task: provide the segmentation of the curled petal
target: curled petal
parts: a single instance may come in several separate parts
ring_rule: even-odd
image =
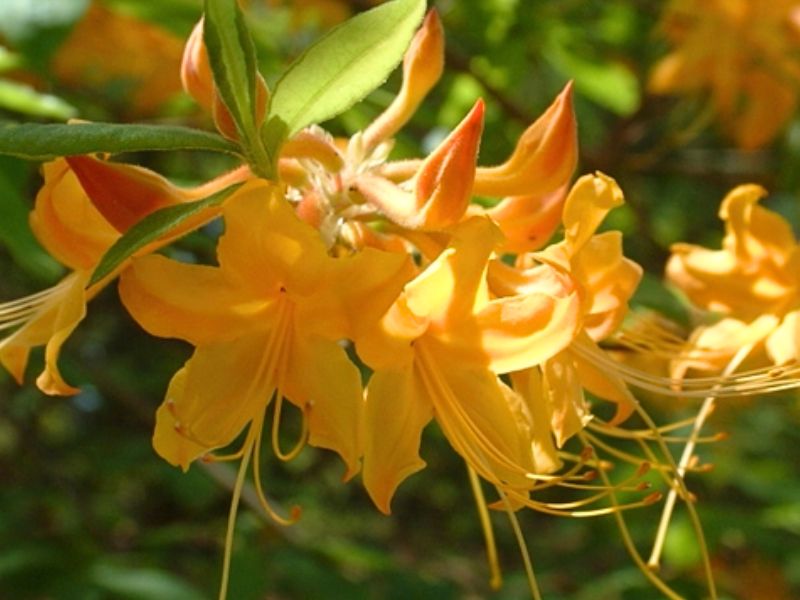
[[[88,280],[89,272],[74,272],[52,289],[47,298],[29,320],[10,336],[0,341],[0,362],[21,384],[27,364],[30,349],[36,346],[45,345],[45,366],[37,381],[37,385],[44,393],[52,395],[71,395],[80,391],[65,382],[59,371],[57,362],[61,347],[86,314],[86,303],[87,299],[85,287]]]
[[[594,234],[600,224],[611,209],[620,206],[624,203],[623,194],[616,182],[611,178],[599,172],[594,175],[584,175],[573,185],[565,202],[563,214],[563,221],[565,232],[565,242],[569,250],[570,255],[574,256]]]
[[[187,371],[185,367],[176,372],[169,384],[165,399],[156,412],[156,422],[152,440],[153,446],[158,455],[174,466],[180,466],[184,471],[188,470],[191,462],[207,453],[209,448],[188,438],[179,431],[174,413],[174,406],[175,398],[183,397],[185,390],[185,384]]]
[[[479,100],[467,116],[457,127],[421,165],[412,183],[414,191],[408,192],[386,179],[378,176],[366,175],[357,178],[353,184],[355,189],[368,201],[394,222],[409,229],[433,230],[446,228],[459,222],[466,212],[471,196],[478,148],[483,125],[483,103]]]
[[[524,295],[500,298],[491,301],[475,318],[475,326],[480,333],[480,347],[487,359],[489,367],[496,373],[506,373],[520,370],[540,364],[567,346],[573,339],[580,325],[580,303],[576,292],[561,298],[532,293]],[[466,334],[469,329],[465,327],[463,332],[453,332],[452,340],[467,343]]]
[[[365,487],[376,506],[386,514],[390,514],[390,503],[396,489],[404,479],[423,468],[426,463],[419,456],[420,439],[422,431],[433,416],[431,405],[413,372],[413,365],[403,369],[376,371],[371,377],[366,393],[366,436],[363,465],[363,479]]]
[[[435,9],[431,9],[427,14],[420,29],[416,33],[404,55],[403,64],[403,83],[398,94],[390,105],[364,132],[364,142],[367,148],[372,148],[382,141],[391,137],[409,120],[425,97],[441,76],[444,66],[444,35],[441,22]]]
[[[44,184],[37,195],[35,206],[29,217],[31,227],[37,238],[48,251],[61,262],[77,270],[89,270],[94,268],[104,253],[119,237],[119,232],[109,224],[93,205],[75,174],[63,158],[43,164]]]
[[[572,83],[568,84],[542,116],[538,119],[521,135],[514,151],[503,164],[493,167],[478,167],[475,179],[474,194],[495,197],[546,194],[566,184],[573,173],[577,160],[577,127],[572,102]]]

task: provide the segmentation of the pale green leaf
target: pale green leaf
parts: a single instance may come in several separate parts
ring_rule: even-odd
[[[265,133],[268,148],[273,154],[282,141],[308,125],[325,121],[344,111],[383,83],[400,61],[424,15],[426,4],[424,0],[393,0],[356,16],[335,28],[305,51],[289,68],[275,85],[268,114]]]
[[[104,255],[92,274],[88,285],[92,285],[111,273],[126,260],[135,254],[138,250],[159,239],[168,235],[176,228],[191,217],[210,207],[219,205],[242,184],[236,184],[207,198],[193,202],[165,207],[152,213],[133,226],[118,239]]]
[[[92,123],[60,124],[23,124],[7,123],[0,126],[0,153],[33,160],[49,160],[56,157],[104,152],[113,153],[158,150],[202,150],[236,154],[238,149],[235,145],[218,135],[203,131],[177,126]]]
[[[77,116],[77,110],[65,101],[53,95],[40,93],[28,85],[0,78],[0,107],[12,111],[29,115],[60,120],[64,120]]]

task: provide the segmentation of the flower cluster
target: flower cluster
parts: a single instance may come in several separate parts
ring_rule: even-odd
[[[44,183],[29,221],[38,240],[72,272],[51,289],[0,305],[0,362],[21,383],[32,347],[45,345],[45,366],[36,383],[48,395],[77,392],[58,372],[58,354],[98,291],[118,278],[121,301],[136,321],[153,336],[185,340],[194,353],[173,376],[156,416],[153,444],[159,456],[186,470],[195,461],[240,461],[229,530],[249,467],[262,506],[278,523],[294,522],[269,505],[261,475],[261,448],[267,419],[273,452],[280,460],[291,460],[306,444],[335,451],[344,462],[346,480],[361,472],[364,487],[378,509],[388,514],[400,483],[426,465],[420,455],[422,431],[434,420],[472,476],[477,503],[486,511],[479,478],[496,490],[501,507],[512,517],[522,507],[560,515],[609,514],[659,500],[640,479],[652,463],[672,493],[689,499],[683,480],[686,464],[675,463],[660,433],[633,394],[638,387],[674,396],[701,397],[796,386],[800,335],[800,247],[783,220],[755,204],[763,191],[751,185],[736,189],[722,204],[728,232],[721,252],[678,244],[667,273],[699,307],[726,313],[719,323],[702,327],[689,338],[647,345],[648,331],[620,330],[643,270],[624,255],[621,232],[600,229],[607,214],[624,203],[617,182],[600,172],[581,176],[572,184],[578,153],[571,84],[567,84],[545,112],[522,133],[507,160],[490,167],[477,164],[485,111],[481,99],[428,157],[392,160],[392,142],[443,73],[444,37],[437,13],[428,12],[403,56],[401,89],[382,113],[348,139],[336,138],[314,123],[286,136],[270,167],[246,150],[247,164],[195,188],[179,188],[152,171],[91,155],[70,155],[44,164]],[[251,145],[247,126],[270,127],[270,90],[258,72],[251,77],[250,103],[234,104],[216,72],[202,19],[186,43],[181,73],[184,89],[211,115],[220,133],[234,144]],[[224,224],[213,266],[180,262],[158,253],[162,247],[216,218]],[[742,345],[763,346],[770,361],[784,371],[691,379],[690,369],[723,371]],[[661,352],[674,362],[670,377],[659,377],[616,360],[605,345],[609,339],[639,351]],[[637,467],[634,477],[612,484],[593,450],[595,442]],[[281,419],[288,402],[304,422],[297,446],[281,449]],[[584,495],[569,502],[542,500],[537,493],[559,486]],[[638,439],[646,449],[641,456],[612,449],[617,439]],[[185,216],[155,228],[152,218],[175,213]],[[617,492],[634,490],[638,497],[627,504],[617,499]],[[98,269],[116,252],[120,257],[98,277]],[[634,412],[642,430],[623,429]],[[673,595],[657,575],[646,570],[647,577]],[[583,450],[566,452],[571,439]]]

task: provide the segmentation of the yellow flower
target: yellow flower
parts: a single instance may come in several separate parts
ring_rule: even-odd
[[[64,395],[75,394],[78,390],[65,382],[58,369],[57,362],[61,347],[86,314],[86,303],[111,281],[110,277],[86,289],[91,274],[105,252],[129,227],[154,210],[173,204],[203,198],[247,176],[247,171],[237,170],[194,189],[178,189],[157,174],[142,168],[102,161],[88,157],[71,157],[44,164],[44,184],[37,196],[35,206],[30,216],[30,224],[37,238],[52,256],[71,269],[72,273],[55,286],[27,297],[0,304],[0,331],[16,329],[0,342],[0,362],[18,381],[22,381],[31,347],[46,345],[44,370],[36,381],[39,388],[47,394]],[[212,211],[183,224],[182,228],[196,226],[213,217]],[[139,251],[148,252],[167,240],[161,240]]]
[[[425,466],[418,453],[422,429],[434,417],[452,446],[478,474],[501,489],[522,491],[532,488],[534,481],[528,476],[536,471],[531,445],[530,417],[520,397],[498,379],[496,375],[539,364],[570,343],[577,323],[577,297],[573,292],[555,296],[539,292],[492,299],[489,295],[485,275],[487,260],[501,238],[495,226],[486,217],[473,217],[457,227],[447,248],[405,288],[380,321],[356,335],[356,348],[361,358],[374,371],[367,388],[366,428],[367,436],[364,454],[364,484],[377,507],[387,514],[393,493],[402,480]]]
[[[390,302],[408,276],[409,260],[403,255],[368,250],[348,258],[330,258],[316,231],[298,219],[275,186],[254,180],[227,204],[223,212],[226,229],[218,248],[219,267],[183,264],[155,255],[137,259],[121,277],[120,294],[127,309],[145,329],[156,336],[181,338],[196,346],[193,356],[173,378],[164,402],[159,409],[153,443],[157,452],[169,462],[187,469],[191,461],[230,444],[250,422],[257,433],[244,452],[247,456],[257,443],[268,402],[276,395],[275,419],[280,419],[280,406],[284,397],[299,408],[307,421],[310,444],[336,450],[347,465],[347,478],[358,472],[362,446],[362,395],[360,374],[338,341],[350,336],[356,309],[362,319]]]
[[[782,365],[800,358],[800,245],[795,238],[790,224],[777,214],[758,205],[758,201],[767,194],[764,189],[755,185],[743,185],[732,190],[723,201],[719,213],[726,226],[726,233],[720,250],[712,250],[689,244],[675,244],[667,268],[667,278],[683,290],[694,304],[703,309],[719,313],[724,317],[716,324],[699,328],[692,337],[692,347],[714,351],[704,353],[701,359],[680,358],[675,369],[684,370],[689,367],[712,369],[721,368],[743,346],[763,343],[768,357],[775,364]]]
[[[759,147],[771,141],[792,115],[796,107],[800,82],[800,4],[795,0],[710,0],[699,2],[692,0],[672,0],[663,16],[662,31],[674,50],[659,62],[652,71],[649,86],[651,91],[658,94],[708,93],[711,105],[722,127],[740,147],[747,149]]]

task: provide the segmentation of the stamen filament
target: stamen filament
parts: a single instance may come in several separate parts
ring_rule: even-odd
[[[271,434],[273,453],[282,461],[287,462],[292,460],[298,456],[305,446],[308,438],[308,420],[306,416],[305,411],[301,411],[302,427],[300,436],[294,447],[287,453],[283,453],[280,447],[279,434],[283,400],[283,396],[279,390],[276,394]]]
[[[498,556],[497,548],[490,517],[485,498],[478,476],[473,468],[467,464],[467,469],[471,487],[475,500],[484,537],[487,555],[487,560],[490,572],[490,587],[495,590],[501,589],[502,583],[502,576]]]
[[[517,542],[522,556],[528,584],[532,596],[534,600],[542,600],[542,598],[535,575],[529,551],[517,518],[515,513],[506,495],[501,488],[496,489],[503,502]]]
[[[705,399],[696,417],[694,425],[678,464],[677,476],[683,479],[694,453],[696,444],[699,440],[700,432],[708,416],[713,412],[715,397],[711,395]],[[654,568],[658,568],[661,555],[677,497],[676,489],[671,489],[667,496],[651,554],[648,560],[648,565]],[[723,376],[733,373],[753,349],[753,345],[749,344],[741,348],[733,357],[723,372]]]

